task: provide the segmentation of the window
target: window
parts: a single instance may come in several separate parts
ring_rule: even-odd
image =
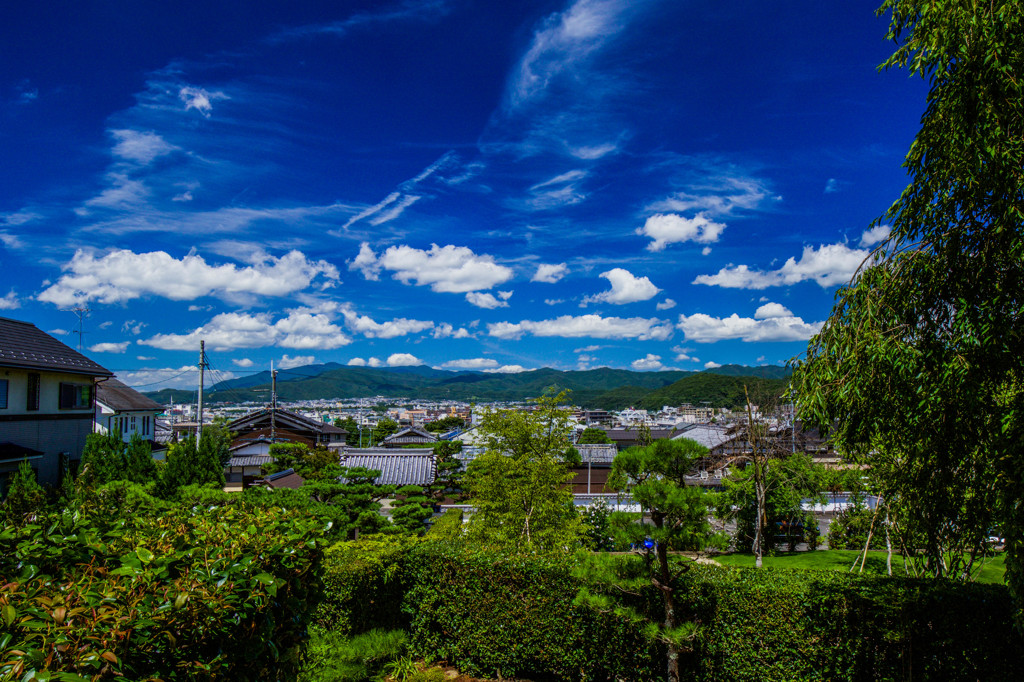
[[[31,411],[35,411],[39,410],[40,404],[40,393],[41,379],[39,373],[29,373],[28,378],[27,393],[26,410]]]
[[[9,381],[5,379],[0,380],[0,409],[7,409],[8,405],[8,387]]]
[[[130,426],[131,432],[135,432],[136,430],[136,416],[131,416],[130,419]]]
[[[92,396],[93,386],[89,384],[80,384],[60,383],[60,400],[59,405],[60,409],[92,409]]]
[[[150,435],[150,424],[151,416],[144,416],[142,419],[142,428],[141,435],[146,436]]]

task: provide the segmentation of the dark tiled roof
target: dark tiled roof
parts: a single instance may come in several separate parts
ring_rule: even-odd
[[[341,456],[341,465],[347,467],[359,467],[380,471],[381,475],[374,481],[379,485],[427,485],[433,482],[435,475],[433,450],[425,449],[421,452],[378,448],[371,449],[351,449]]]
[[[296,489],[300,488],[305,480],[291,469],[287,469],[268,476],[262,480],[262,484],[269,488],[282,489],[280,488]]]
[[[273,461],[273,457],[269,455],[235,455],[230,458],[227,466],[234,467],[241,467],[262,466]]]
[[[111,378],[105,381],[99,382],[97,388],[97,401],[116,411],[163,411],[163,406],[126,385],[116,379]]]
[[[48,370],[93,376],[113,376],[111,372],[70,347],[42,331],[30,323],[0,317],[0,366],[42,370]]]

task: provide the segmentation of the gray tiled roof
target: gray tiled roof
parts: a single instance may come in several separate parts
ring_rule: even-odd
[[[347,467],[361,467],[382,472],[375,482],[380,485],[427,485],[433,482],[435,475],[435,462],[432,450],[424,449],[420,452],[413,450],[400,450],[380,448],[370,449],[351,449],[341,456],[341,465]]]
[[[731,440],[735,437],[735,433],[730,433],[723,427],[707,424],[695,424],[684,429],[676,435],[676,438],[684,438],[696,441],[710,450]]]
[[[116,411],[163,411],[163,406],[114,378],[98,382],[96,400]]]
[[[274,458],[270,455],[242,455],[231,457],[228,463],[229,467],[241,467],[262,466],[273,461]]]
[[[42,331],[30,323],[0,317],[0,366],[42,370],[48,370],[93,376],[113,376],[111,372],[70,347]]]

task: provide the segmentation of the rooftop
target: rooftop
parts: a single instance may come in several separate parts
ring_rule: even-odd
[[[31,323],[0,317],[0,366],[21,368],[35,370],[47,370],[92,376],[114,376],[111,372],[65,344],[39,329]]]

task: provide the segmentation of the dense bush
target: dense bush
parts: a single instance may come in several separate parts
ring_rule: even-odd
[[[318,600],[321,522],[301,512],[239,503],[203,508],[170,507],[158,513],[102,513],[100,496],[94,509],[40,514],[32,524],[0,527],[0,671],[0,678],[35,679],[54,679],[159,678],[164,680],[227,677],[233,680],[265,680],[293,678],[301,644],[305,641],[310,605]],[[115,499],[126,492],[111,490]]]
[[[1004,586],[957,583],[943,580],[856,576],[839,572],[730,569],[697,565],[682,576],[682,597],[690,616],[702,624],[689,665],[694,679],[708,680],[887,680],[891,679],[988,680],[1015,679],[1024,667],[1024,642],[1012,627],[1009,594]]]
[[[851,507],[837,513],[829,526],[828,535],[828,548],[833,549],[863,550],[868,538],[869,530],[871,533],[871,549],[886,549],[885,535],[886,531],[884,515],[877,518],[874,510],[864,507]]]

